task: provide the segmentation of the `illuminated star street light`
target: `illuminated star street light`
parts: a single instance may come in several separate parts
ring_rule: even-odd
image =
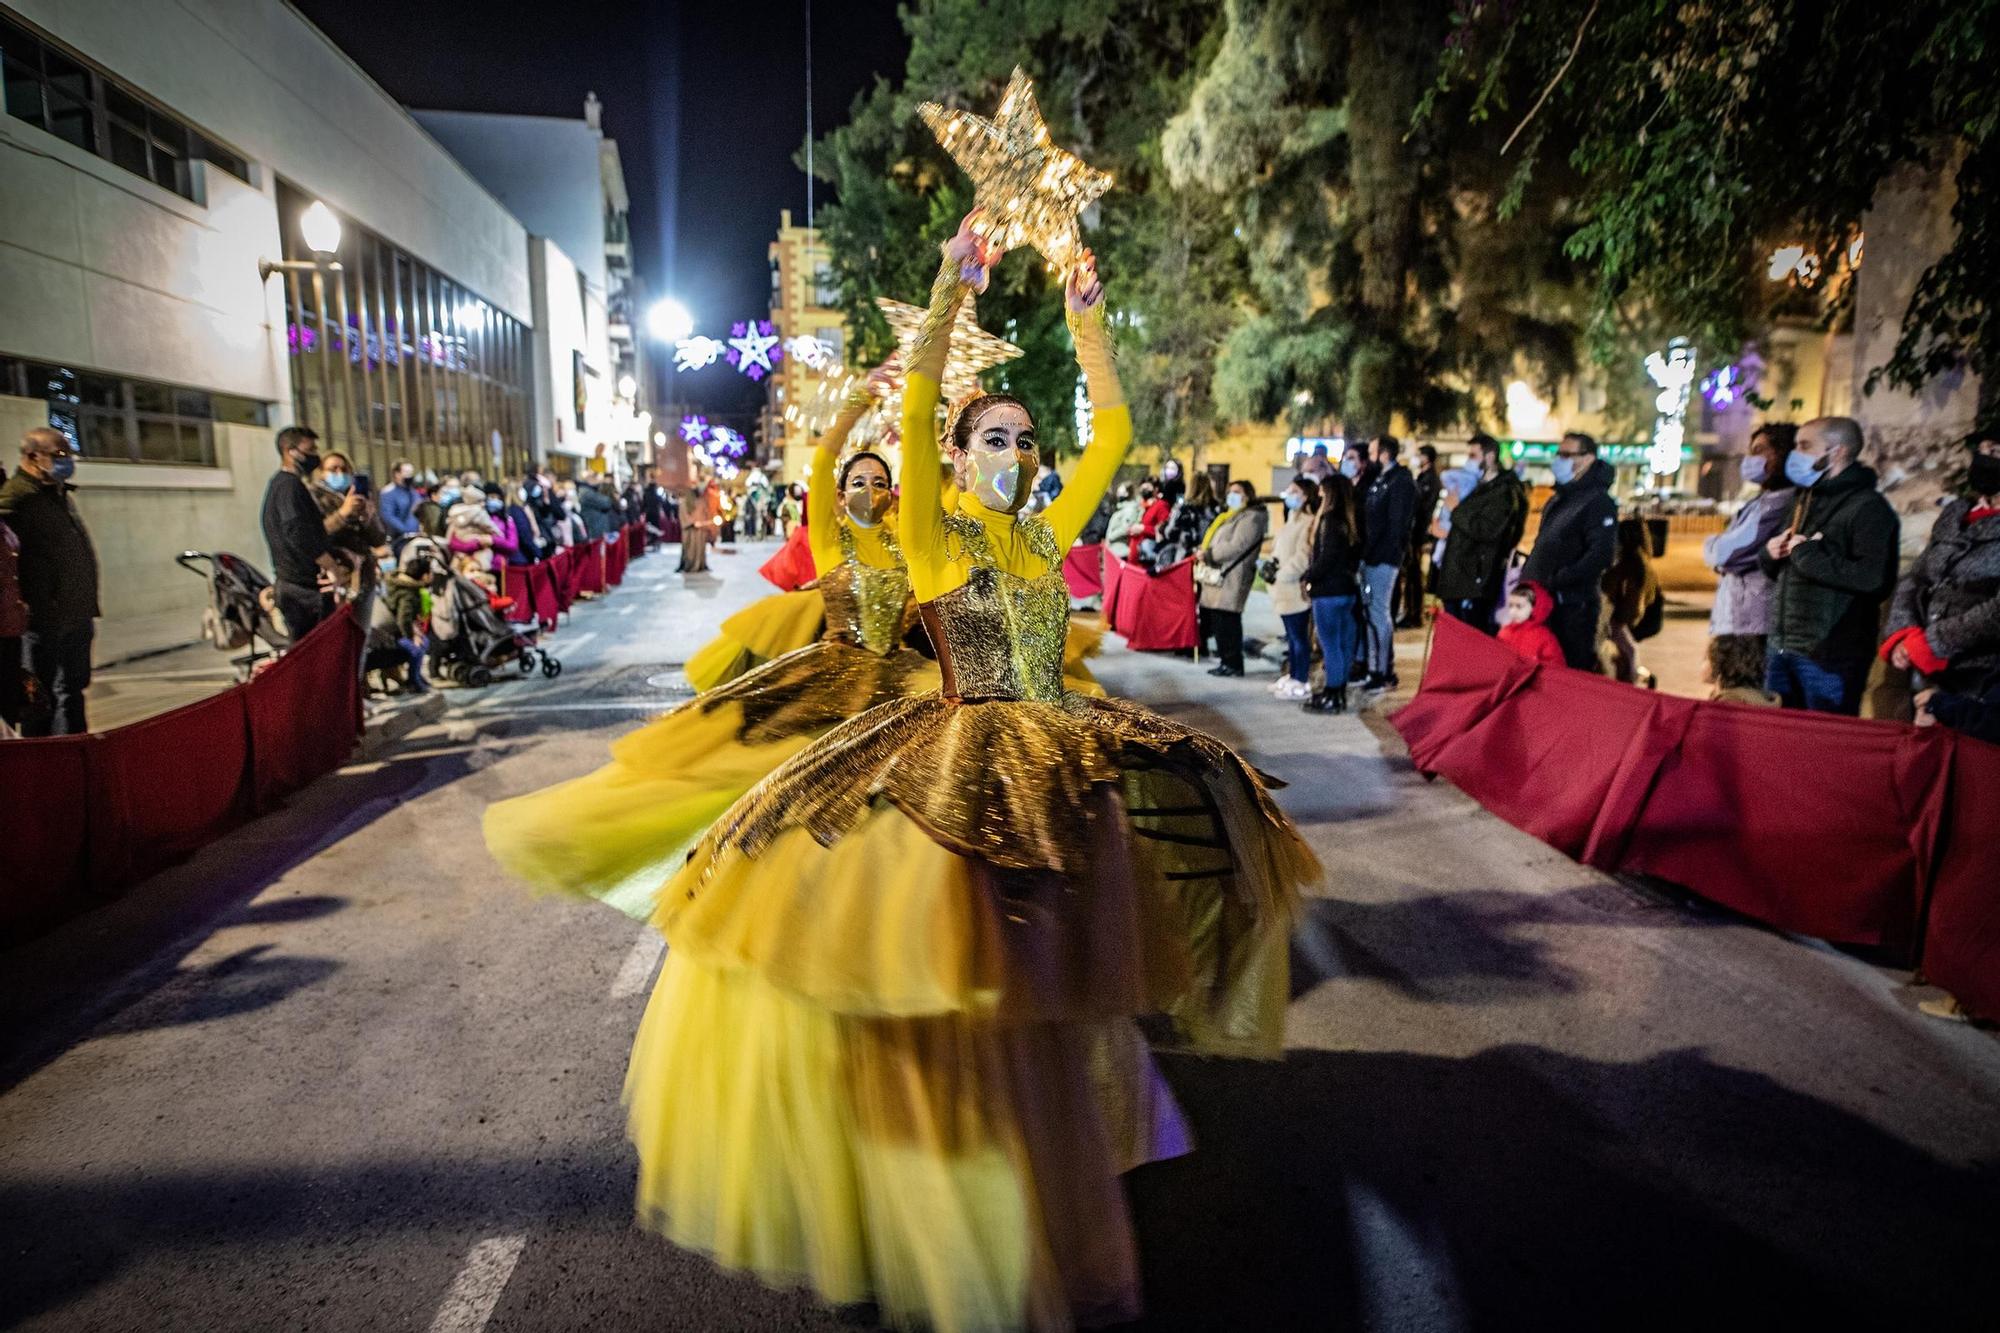
[[[719,340],[705,336],[693,336],[678,341],[675,346],[676,371],[698,370],[712,364],[722,356],[726,346]]]
[[[733,326],[731,337],[726,340],[730,349],[726,355],[729,362],[754,382],[773,370],[783,355],[779,339],[770,321],[738,322]]]
[[[1009,82],[993,120],[933,103],[923,103],[918,112],[946,150],[975,183],[975,202],[984,212],[973,224],[975,232],[1010,250],[1025,242],[1038,250],[1053,269],[1067,270],[1083,249],[1077,215],[1113,187],[1112,175],[1096,170],[1054,144],[1037,106],[1030,77],[1017,67]]]
[[[678,429],[684,443],[698,446],[708,435],[709,425],[704,416],[695,415],[683,418]]]

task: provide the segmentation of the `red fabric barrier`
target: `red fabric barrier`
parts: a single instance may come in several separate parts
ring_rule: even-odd
[[[602,594],[606,589],[605,577],[604,538],[598,538],[572,550],[571,583],[566,605],[584,594]]]
[[[1102,547],[1104,561],[1103,570],[1103,588],[1101,608],[1101,615],[1107,627],[1115,629],[1121,588],[1126,561],[1118,554],[1114,545],[1106,543]]]
[[[1126,638],[1129,647],[1136,650],[1182,650],[1194,648],[1198,641],[1195,588],[1192,575],[1193,557],[1186,558],[1154,576],[1137,564],[1124,564],[1120,570],[1113,628]]]
[[[1082,600],[1102,595],[1104,588],[1104,548],[1101,542],[1072,546],[1064,557],[1063,574],[1073,599]]]
[[[1935,728],[1673,698],[1568,669],[1532,665],[1469,626],[1441,617],[1426,678],[1416,699],[1392,718],[1420,771],[1445,775],[1493,813],[1600,870],[1655,874],[1778,928],[1843,943],[1880,945],[1922,957],[1926,972],[1979,1013],[2000,1015],[2000,879],[1977,840],[1990,811],[2000,807],[2000,749]],[[1801,783],[1803,775],[1824,775],[1824,784]]]
[[[345,761],[355,745],[362,713],[358,668],[363,635],[350,608],[344,608],[249,683],[169,713],[105,733],[0,744],[0,790],[37,792],[36,818],[10,824],[7,855],[0,858],[0,934],[18,936],[146,876],[187,854]]]
[[[627,561],[642,558],[646,551],[647,531],[644,522],[631,524],[626,530]]]
[[[760,574],[782,591],[794,591],[813,581],[817,576],[805,525],[801,524],[794,528],[780,549],[760,567]]]
[[[604,582],[607,588],[619,585],[623,580],[627,558],[628,540],[626,533],[622,530],[609,536],[603,541],[604,563]]]

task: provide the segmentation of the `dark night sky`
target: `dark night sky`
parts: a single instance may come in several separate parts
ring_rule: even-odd
[[[721,336],[730,323],[768,308],[767,249],[783,207],[804,221],[806,180],[791,158],[804,141],[804,0],[757,4],[562,0],[292,0],[295,6],[399,100],[414,107],[581,117],[584,95],[593,88],[605,104],[604,128],[619,144],[631,198],[637,265],[652,294],[677,294],[695,315],[698,331]],[[878,72],[894,80],[907,50],[892,0],[817,0],[814,9],[814,102],[817,133],[833,127]],[[724,365],[681,377],[674,389],[713,411],[754,411],[762,392]]]

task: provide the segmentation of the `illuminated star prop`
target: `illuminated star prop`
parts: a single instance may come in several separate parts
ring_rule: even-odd
[[[951,401],[980,391],[979,374],[1023,355],[1023,349],[979,327],[973,301],[969,298],[961,304],[952,331],[948,357],[940,380],[941,399]],[[876,301],[897,340],[902,359],[907,361],[927,313],[920,307],[879,297]],[[894,392],[899,396],[902,378],[900,371],[893,377]]]
[[[676,371],[686,371],[700,369],[712,364],[723,355],[726,346],[719,340],[705,336],[694,336],[680,341],[675,345]]]
[[[780,345],[781,340],[776,334],[771,323],[767,321],[737,322],[733,327],[731,337],[726,340],[730,349],[726,355],[729,362],[754,382],[772,371],[783,355]]]
[[[679,431],[684,443],[691,445],[697,445],[708,436],[709,424],[704,417],[696,415],[683,418],[680,424]]]
[[[973,230],[1004,248],[1032,245],[1056,270],[1067,270],[1083,250],[1077,215],[1112,188],[1112,175],[1096,170],[1054,144],[1040,114],[1030,78],[1018,67],[1009,81],[996,116],[990,120],[965,111],[947,109],[936,103],[923,103],[918,112],[946,150],[974,181],[976,203],[983,211]]]

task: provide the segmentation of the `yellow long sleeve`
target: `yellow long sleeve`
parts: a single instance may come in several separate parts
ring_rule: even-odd
[[[937,378],[913,369],[907,373],[903,396],[902,444],[903,448],[900,535],[916,598],[927,602],[946,590],[940,584],[943,556],[941,456],[936,423],[936,409],[941,390]]]
[[[834,466],[839,451],[870,402],[865,393],[858,392],[849,396],[835,420],[816,440],[809,472],[807,506],[808,539],[816,573],[823,577],[843,561],[835,524],[838,520],[837,479]]]
[[[1112,484],[1132,442],[1131,418],[1113,362],[1101,306],[1081,313],[1071,312],[1069,320],[1089,399],[1092,404],[1092,438],[1070,480],[1044,513],[1060,547],[1066,549],[1074,542]]]

